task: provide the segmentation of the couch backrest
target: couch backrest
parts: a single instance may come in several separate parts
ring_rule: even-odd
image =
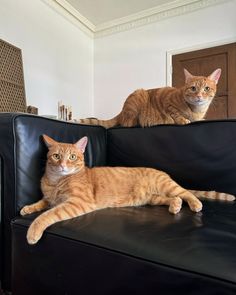
[[[228,192],[236,195],[236,120],[228,120],[226,121],[202,121],[183,126],[171,125],[161,125],[149,128],[113,128],[108,130],[107,137],[107,157],[108,165],[113,166],[142,166],[151,167],[165,171],[171,175],[178,183],[187,188],[203,190],[215,190]]]
[[[46,157],[47,149],[42,139],[42,134],[46,134],[58,141],[69,142],[73,143],[83,136],[88,136],[89,140],[86,150],[85,157],[86,163],[89,167],[96,166],[106,165],[106,134],[105,129],[99,127],[74,124],[69,124],[62,121],[57,121],[35,116],[18,116],[14,121],[15,145],[16,161],[15,165],[16,171],[16,189],[17,193],[16,200],[17,211],[24,205],[38,200],[42,196],[39,185],[39,180],[43,174],[46,162]]]
[[[73,143],[83,136],[88,136],[89,140],[85,155],[86,162],[88,166],[98,166],[106,164],[106,131],[103,127],[86,126],[54,120],[42,117],[24,114],[4,113],[0,113],[0,147],[1,169],[1,213],[1,229],[0,233],[4,238],[4,246],[1,250],[0,260],[1,269],[4,264],[4,271],[3,275],[9,277],[2,279],[8,283],[3,283],[8,286],[10,281],[9,272],[5,269],[10,268],[9,262],[10,260],[10,222],[24,205],[32,203],[36,201],[42,197],[40,189],[40,179],[44,172],[46,160],[47,149],[42,139],[42,134],[46,134],[58,141],[69,142]],[[4,255],[3,262],[1,260]]]

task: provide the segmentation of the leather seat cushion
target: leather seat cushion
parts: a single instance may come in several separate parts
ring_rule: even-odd
[[[236,294],[236,258],[235,254],[236,242],[236,217],[235,212],[236,204],[217,201],[204,201],[203,213],[192,213],[186,204],[179,215],[169,214],[166,206],[153,206],[107,209],[101,210],[70,220],[58,223],[50,227],[36,246],[29,246],[26,241],[26,232],[29,225],[35,215],[15,219],[12,224],[13,238],[13,293],[19,287],[23,279],[28,289],[33,281],[41,280],[43,291],[58,288],[58,292],[71,290],[82,284],[82,290],[86,289],[85,283],[78,282],[84,278],[92,278],[87,287],[90,291],[94,288],[94,294],[121,294],[115,291],[115,286],[111,293],[111,283],[118,284],[122,291],[129,290],[137,294],[145,294],[144,289],[150,284],[166,292],[158,294],[173,294],[173,289],[190,294],[196,294],[196,290],[202,294]],[[66,284],[66,276],[78,274],[73,286],[61,286],[58,282],[59,278]],[[93,279],[98,280],[101,276],[104,284],[103,292],[96,293]],[[23,260],[33,262],[20,271]],[[24,294],[30,294],[31,290],[24,290]],[[50,273],[50,277],[46,277],[46,273]],[[18,274],[14,278],[14,273]],[[155,292],[146,294],[156,294]]]

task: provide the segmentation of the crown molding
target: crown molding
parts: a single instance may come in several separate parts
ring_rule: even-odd
[[[129,30],[163,20],[169,18],[188,13],[211,6],[227,2],[234,1],[232,0],[176,0],[170,3],[165,4],[149,9],[143,11],[139,13],[132,14],[126,17],[116,19],[112,21],[106,22],[96,26],[81,14],[71,5],[65,0],[41,0],[61,14],[74,24],[78,26],[83,31],[91,37],[95,38],[99,38],[105,36]]]
[[[73,16],[80,22],[84,25],[90,30],[93,32],[95,31],[95,25],[92,23],[85,17],[81,14],[80,14],[78,10],[77,10],[70,4],[65,0],[53,0],[57,3],[62,7],[70,14]]]
[[[141,12],[142,13],[135,14],[109,22],[96,26],[95,31],[95,38],[103,37],[104,36],[125,31],[156,22],[169,18],[181,15],[188,13],[211,6],[231,1],[232,0],[178,0],[173,2],[152,8]]]
[[[94,36],[95,26],[88,20],[83,16],[73,7],[66,1],[64,0],[40,0],[55,11],[66,19],[71,23],[77,27],[87,35],[92,38],[94,38]]]
[[[176,0],[170,3],[160,5],[134,14],[128,15],[128,16],[113,20],[113,21],[106,22],[96,26],[95,31],[97,32],[109,29],[111,29],[114,27],[122,25],[130,24],[144,20],[149,18],[155,16],[160,13],[165,13],[173,9],[197,2],[199,2],[199,0]],[[131,25],[131,27],[137,26],[135,25]]]

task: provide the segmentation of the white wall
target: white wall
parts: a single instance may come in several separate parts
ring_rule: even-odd
[[[200,45],[227,39],[234,39],[236,43],[236,1],[234,0],[229,2],[200,10],[187,14],[171,18],[155,23],[128,31],[97,39],[95,41],[94,96],[95,94],[94,107],[94,115],[101,118],[110,118],[120,111],[127,96],[133,91],[138,88],[154,88],[166,85],[166,55],[168,51]]]
[[[74,117],[80,117],[95,116],[103,118],[112,117],[120,111],[127,96],[137,88],[154,88],[166,85],[166,53],[173,50],[198,46],[226,39],[236,40],[236,0],[229,1],[223,4],[210,7],[184,15],[167,19],[159,22],[116,34],[100,38],[94,40],[77,27],[55,11],[41,0],[0,0],[0,38],[9,42],[22,49],[24,69],[27,104],[37,106],[41,115],[57,115],[57,102],[62,99],[65,104],[73,105]]]
[[[65,104],[72,105],[75,116],[79,116],[84,117],[92,114],[93,110],[93,39],[87,35],[77,27],[40,0],[0,0],[0,38],[22,49],[27,103],[27,105],[33,105],[39,108],[39,114],[46,115],[46,114],[57,115],[57,102],[62,99]]]

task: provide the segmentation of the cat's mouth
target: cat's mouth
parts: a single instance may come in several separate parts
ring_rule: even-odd
[[[65,170],[59,170],[59,173],[62,175],[66,175],[71,173],[71,171]]]
[[[61,167],[58,169],[58,173],[59,173],[64,176],[67,175],[73,174],[79,171],[81,169],[74,169],[76,168],[69,169],[65,167]]]
[[[197,106],[208,105],[209,103],[209,101],[204,99],[186,99],[186,102],[192,105]]]
[[[59,173],[61,175],[67,175],[72,173],[74,172],[69,169],[65,167],[56,167],[56,169],[54,169],[56,173]]]

